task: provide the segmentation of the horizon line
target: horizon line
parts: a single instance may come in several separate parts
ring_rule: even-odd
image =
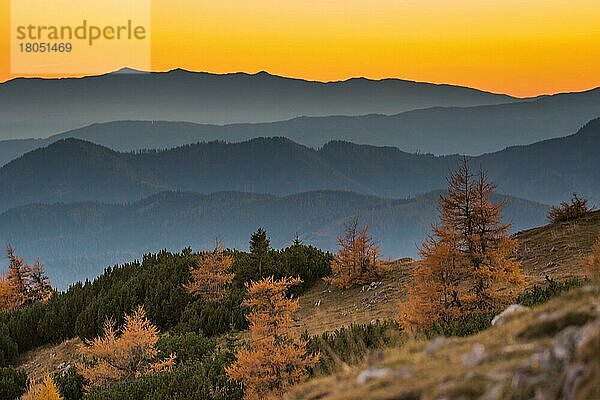
[[[374,82],[393,81],[399,81],[440,86],[449,86],[468,89],[491,94],[507,96],[519,100],[536,99],[541,97],[572,93],[581,93],[600,88],[600,83],[582,90],[569,90],[553,92],[539,93],[532,96],[519,96],[508,93],[492,91],[481,88],[469,86],[458,83],[439,82],[415,80],[396,77],[391,77],[373,78],[366,76],[350,76],[344,79],[322,80],[299,77],[274,74],[264,69],[254,72],[242,71],[220,72],[213,72],[202,70],[193,70],[179,67],[165,70],[142,70],[125,66],[118,69],[100,73],[95,73],[79,75],[76,74],[67,76],[48,76],[26,75],[12,77],[0,82],[0,87],[5,84],[18,80],[23,79],[59,80],[64,79],[78,79],[98,77],[116,74],[128,75],[143,74],[159,74],[180,71],[193,74],[205,74],[218,76],[237,75],[246,75],[253,76],[264,74],[274,77],[313,83],[327,84],[348,82],[354,80],[365,80]]]

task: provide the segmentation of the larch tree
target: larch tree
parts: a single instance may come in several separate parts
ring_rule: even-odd
[[[400,323],[405,330],[424,330],[434,324],[446,325],[456,318],[461,317],[463,312],[462,303],[461,285],[465,276],[465,266],[463,257],[452,243],[439,242],[430,237],[419,250],[422,259],[413,274],[414,285],[408,289],[408,302],[401,304]]]
[[[30,267],[24,263],[23,259],[15,255],[12,246],[7,246],[7,253],[9,261],[8,272],[6,278],[9,284],[11,292],[12,308],[17,308],[22,306],[28,302],[29,298],[29,289]]]
[[[471,173],[467,159],[463,158],[457,170],[448,179],[448,193],[440,197],[440,223],[433,228],[433,234],[420,249],[422,259],[413,272],[415,284],[409,291],[408,301],[402,305],[400,321],[405,328],[424,328],[431,325],[448,323],[451,319],[471,313],[492,312],[514,300],[512,288],[522,283],[523,278],[520,272],[520,263],[513,258],[518,244],[509,234],[510,225],[501,223],[501,213],[504,203],[493,203],[491,199],[495,186],[488,180],[483,170],[476,176]]]
[[[54,381],[50,376],[46,376],[43,380],[41,384],[37,386],[32,385],[26,394],[24,395],[22,400],[64,400],[60,393]]]
[[[14,308],[13,295],[12,297],[13,292],[11,287],[8,281],[4,275],[0,275],[0,310],[9,310]]]
[[[142,306],[140,306],[131,314],[124,316],[125,323],[121,330],[117,329],[114,322],[108,318],[105,322],[103,336],[87,341],[78,349],[83,361],[78,365],[78,369],[91,386],[103,386],[112,383],[170,370],[174,364],[176,355],[172,354],[165,358],[159,358],[159,352],[156,347],[159,334],[158,330],[148,319]]]
[[[248,400],[269,399],[279,399],[288,388],[300,382],[306,377],[308,368],[316,364],[320,355],[308,355],[306,348],[307,342],[301,339],[295,330],[292,317],[298,308],[298,300],[289,298],[286,293],[291,286],[301,283],[301,279],[285,277],[279,280],[270,277],[248,284],[248,295],[243,305],[250,308],[248,316],[251,343],[249,348],[240,349],[236,354],[236,361],[225,370],[229,378],[243,384],[245,388],[244,398]]]
[[[586,274],[591,278],[600,276],[600,235],[592,247],[590,254],[584,259],[584,269]]]
[[[196,265],[190,271],[192,278],[184,287],[191,295],[200,297],[206,301],[216,302],[225,299],[228,295],[230,286],[235,276],[232,270],[234,260],[232,256],[225,253],[224,247],[221,241],[216,240],[214,249],[210,252],[203,254]]]
[[[573,193],[570,202],[561,202],[559,206],[551,206],[548,212],[547,218],[552,223],[571,221],[586,215],[594,209],[588,205],[588,200],[584,198],[579,197],[577,193]]]
[[[31,302],[46,302],[52,297],[53,291],[49,278],[46,276],[44,266],[37,260],[29,267],[29,297]]]
[[[386,270],[385,266],[381,259],[380,248],[374,242],[372,238],[368,233],[368,225],[359,229],[357,218],[353,218],[345,224],[345,233],[337,239],[339,249],[335,255],[331,263],[332,274],[324,280],[337,287],[348,288],[358,284],[365,284],[370,282],[383,276]]]
[[[516,295],[511,288],[517,287],[525,281],[521,273],[521,263],[514,258],[519,244],[509,234],[510,224],[503,224],[501,212],[506,202],[493,203],[491,198],[496,186],[488,180],[485,171],[481,170],[473,183],[474,198],[475,202],[473,210],[473,242],[471,251],[468,256],[472,285],[470,302],[478,311],[492,312],[511,303]]]
[[[7,253],[9,261],[8,273],[4,276],[0,277],[0,309],[14,309],[37,302],[46,301],[52,296],[53,292],[49,279],[45,274],[44,268],[37,259],[32,266],[26,263],[14,253],[13,247],[7,246]]]

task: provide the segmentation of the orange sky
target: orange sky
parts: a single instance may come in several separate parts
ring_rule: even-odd
[[[327,81],[359,76],[374,78],[394,77],[423,81],[457,84],[520,96],[590,89],[600,85],[600,0],[454,0],[345,0],[231,0],[209,1],[187,0],[152,0],[151,49],[152,70],[180,68],[221,73],[238,71],[253,72],[264,70],[280,75]],[[10,72],[10,4],[9,0],[0,0],[0,82],[15,77]],[[123,67],[123,61],[113,56],[101,66],[107,71]]]

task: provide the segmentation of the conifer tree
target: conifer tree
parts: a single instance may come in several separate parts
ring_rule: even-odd
[[[250,240],[250,253],[257,255],[265,255],[269,251],[270,247],[270,240],[268,239],[266,231],[262,228],[258,228],[257,231],[252,234]]]
[[[301,246],[303,245],[303,241],[300,236],[298,232],[296,232],[294,236],[293,243],[292,241],[292,246]]]
[[[171,355],[163,359],[158,359],[159,353],[156,347],[159,331],[147,318],[144,310],[141,305],[131,314],[124,316],[125,323],[121,330],[116,329],[114,322],[108,318],[105,322],[103,336],[85,342],[79,349],[80,354],[83,358],[83,362],[78,365],[81,375],[93,386],[104,386],[110,383],[121,381],[170,370],[174,364],[175,355]]]
[[[235,276],[232,270],[234,260],[232,256],[225,254],[223,243],[216,239],[214,249],[210,252],[202,255],[196,266],[191,269],[192,281],[183,286],[191,294],[202,298],[207,301],[216,302],[225,299],[229,292],[229,288]]]
[[[401,305],[400,323],[407,330],[424,330],[434,324],[446,325],[454,319],[463,315],[461,285],[465,277],[465,267],[462,256],[452,244],[436,241],[430,237],[419,250],[422,259],[413,274],[414,285],[408,289],[408,302]]]
[[[0,276],[0,309],[13,309],[41,301],[46,301],[52,296],[53,292],[50,282],[39,260],[36,260],[33,265],[26,264],[23,259],[15,255],[12,247],[8,246],[7,251],[9,262],[8,272],[6,276]]]
[[[4,275],[0,275],[0,310],[9,310],[14,308],[13,293],[12,289],[8,281]]]
[[[561,202],[559,206],[554,206],[550,207],[547,217],[550,222],[554,223],[570,221],[584,216],[594,210],[588,204],[588,200],[584,198],[580,198],[577,193],[573,193],[570,202]]]
[[[358,218],[354,218],[346,223],[345,231],[343,236],[337,237],[339,249],[331,263],[332,276],[324,279],[336,287],[348,288],[358,284],[362,284],[369,283],[376,279],[380,278],[385,272],[385,267],[381,259],[380,248],[376,245],[371,237],[368,233],[368,226],[358,229]]]
[[[8,245],[7,252],[9,263],[7,278],[11,292],[12,308],[17,308],[27,303],[29,299],[29,289],[30,267],[24,263],[23,259],[15,255],[12,247]]]
[[[37,386],[32,385],[27,393],[24,395],[23,400],[64,400],[60,393],[54,381],[50,376],[46,376],[43,380],[41,384]]]
[[[591,278],[600,276],[600,235],[592,247],[590,254],[584,259],[584,269],[587,275]]]
[[[30,274],[29,277],[29,297],[32,302],[45,302],[49,300],[53,293],[49,278],[46,276],[44,268],[37,259],[29,269]]]
[[[266,231],[262,228],[258,228],[256,232],[251,235],[249,246],[251,254],[258,260],[258,264],[259,274],[262,279],[262,269],[263,261],[270,249],[270,240],[268,239]]]
[[[469,255],[469,273],[471,274],[472,286],[470,303],[478,310],[485,312],[492,312],[511,303],[514,299],[515,295],[512,288],[523,283],[524,279],[520,271],[521,265],[514,257],[518,247],[517,241],[509,235],[510,224],[503,224],[501,220],[501,213],[506,202],[492,203],[491,198],[496,186],[488,181],[485,171],[481,170],[473,184],[474,197],[475,201],[473,216],[474,235],[472,249]]]
[[[518,244],[508,233],[510,226],[501,222],[502,203],[493,203],[490,198],[496,186],[489,182],[483,170],[476,177],[470,171],[467,159],[463,158],[458,168],[448,179],[448,193],[440,197],[440,222],[433,230],[433,234],[420,249],[422,260],[412,273],[416,284],[409,290],[409,301],[403,304],[400,320],[405,328],[424,328],[430,325],[448,323],[451,319],[471,313],[492,312],[514,300],[513,287],[522,283],[523,278],[520,272],[520,263],[513,258]]]
[[[249,324],[251,344],[249,348],[239,350],[236,354],[236,361],[226,369],[227,374],[232,380],[243,383],[245,390],[245,399],[251,400],[266,399],[279,399],[289,387],[302,381],[306,376],[308,368],[316,364],[319,356],[307,354],[306,346],[307,342],[301,339],[294,329],[292,315],[298,310],[298,300],[289,299],[286,295],[287,290],[292,286],[301,283],[300,279],[287,277],[280,280],[269,277],[256,282],[251,282],[248,286],[248,295],[243,304],[251,310],[247,317]]]

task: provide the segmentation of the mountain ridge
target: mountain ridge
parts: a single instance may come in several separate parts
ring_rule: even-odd
[[[478,155],[500,150],[515,145],[529,144],[548,139],[563,136],[565,132],[573,131],[591,119],[600,116],[600,88],[585,92],[560,94],[529,101],[467,107],[434,107],[387,115],[382,114],[309,116],[295,116],[287,120],[268,122],[249,122],[220,125],[193,122],[158,120],[125,120],[94,123],[53,135],[45,139],[16,139],[0,141],[0,166],[28,151],[66,137],[77,137],[121,151],[168,148],[203,141],[220,140],[239,142],[258,137],[284,136],[308,147],[318,148],[332,140],[343,140],[379,146],[394,146],[409,152],[434,153],[438,155],[455,154]]]
[[[316,151],[286,138],[256,138],[245,142],[231,143],[216,141],[186,145],[164,151],[118,152],[99,145],[73,138],[60,140],[44,148],[32,151],[0,168],[0,189],[4,195],[0,202],[0,211],[33,202],[68,202],[85,201],[130,202],[163,190],[179,190],[209,193],[229,190],[280,195],[317,190],[343,190],[391,198],[408,198],[447,186],[445,179],[458,163],[460,156],[439,156],[406,153],[396,148],[354,144],[350,142],[334,141]],[[600,144],[600,118],[588,123],[575,134],[526,146],[512,147],[502,151],[469,158],[475,168],[483,167],[488,171],[490,179],[497,183],[499,192],[547,204],[555,204],[575,191],[594,200],[600,199],[600,166],[596,154]]]
[[[175,68],[163,71],[150,71],[137,69],[125,66],[116,70],[103,73],[78,77],[63,77],[59,78],[45,77],[18,77],[10,79],[0,83],[0,85],[16,80],[32,80],[81,79],[123,74],[168,74],[172,73],[193,74],[216,76],[234,76],[238,75],[247,76],[267,76],[289,80],[320,84],[343,83],[351,81],[358,81],[381,82],[392,81],[439,86],[444,86],[468,89],[473,91],[509,97],[516,99],[531,99],[543,96],[551,96],[557,94],[570,93],[574,93],[578,91],[559,92],[551,94],[545,94],[534,96],[519,97],[505,93],[492,91],[460,84],[440,83],[394,77],[372,78],[361,76],[353,76],[341,79],[325,80],[321,80],[275,74],[265,70],[254,72],[237,71],[220,73],[207,71],[196,71],[184,68]]]
[[[360,115],[372,113],[393,114],[403,111],[440,105],[466,105],[495,104],[518,100],[507,95],[495,94],[458,86],[439,86],[434,84],[410,82],[396,79],[380,81],[352,80],[331,83],[306,81],[267,74],[216,74],[175,71],[152,73],[117,73],[78,78],[49,79],[35,78],[21,78],[0,83],[0,138],[29,138],[46,137],[55,132],[62,132],[93,123],[117,120],[155,120],[186,121],[209,124],[225,124],[249,122],[279,121],[302,115]]]

